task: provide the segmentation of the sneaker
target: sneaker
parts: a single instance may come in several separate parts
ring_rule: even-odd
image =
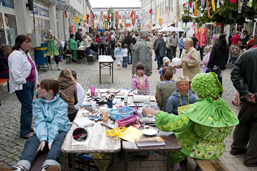
[[[23,136],[20,136],[20,138],[27,139],[31,137],[32,135],[33,137],[33,133],[30,133]]]
[[[62,70],[59,66],[57,69],[58,70]]]
[[[59,171],[59,167],[57,166],[50,166],[48,165],[44,167],[40,170],[43,171]]]
[[[53,68],[54,67],[50,66],[50,69],[53,70]]]

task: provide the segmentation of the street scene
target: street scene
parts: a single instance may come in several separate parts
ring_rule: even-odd
[[[255,74],[257,74],[257,31],[256,27],[257,1],[243,1],[175,0],[133,0],[126,2],[115,0],[18,0],[0,0],[0,136],[0,171],[75,171],[80,170],[105,171],[155,171],[170,170],[179,171],[208,170],[253,171],[257,170],[257,151],[256,146],[257,82]]]

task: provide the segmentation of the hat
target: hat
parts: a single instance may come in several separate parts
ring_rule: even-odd
[[[170,59],[168,57],[164,57],[163,60],[163,64],[168,63],[166,62],[170,62]]]
[[[250,38],[254,38],[254,36],[250,36]]]

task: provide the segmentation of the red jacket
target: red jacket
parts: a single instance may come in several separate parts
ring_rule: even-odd
[[[237,44],[238,46],[238,42],[242,40],[241,39],[239,35],[235,35],[230,38],[230,42],[233,44]]]
[[[98,37],[97,36],[96,41],[100,47],[100,41],[101,43],[100,37]]]

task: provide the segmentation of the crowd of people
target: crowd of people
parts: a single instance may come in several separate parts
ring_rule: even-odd
[[[132,89],[150,89],[150,83],[148,77],[152,75],[152,55],[154,50],[160,76],[160,81],[156,86],[156,98],[160,111],[156,111],[150,108],[144,109],[144,113],[156,115],[156,126],[161,130],[174,132],[182,145],[182,151],[172,152],[171,156],[175,171],[180,169],[180,162],[188,156],[200,159],[211,159],[221,156],[225,148],[224,139],[232,132],[232,128],[236,126],[230,153],[234,155],[246,153],[244,164],[249,167],[257,165],[257,150],[254,144],[256,137],[255,132],[257,128],[256,123],[256,81],[256,61],[255,56],[256,48],[245,51],[235,62],[233,54],[241,48],[250,48],[255,44],[245,30],[242,42],[245,47],[239,45],[241,40],[236,30],[230,39],[231,45],[227,44],[226,35],[220,35],[217,43],[212,48],[205,46],[206,55],[202,61],[197,47],[195,38],[185,38],[184,32],[179,39],[175,31],[167,36],[160,34],[154,37],[144,30],[138,33],[116,33],[112,32],[96,34],[82,34],[79,28],[75,35],[71,33],[68,47],[72,50],[73,62],[77,59],[76,49],[82,45],[86,47],[85,53],[89,55],[92,44],[97,43],[97,50],[100,55],[111,55],[117,62],[118,69],[127,68],[127,64],[132,64],[132,76],[131,85]],[[61,154],[61,145],[78,110],[80,105],[85,97],[85,91],[77,81],[76,72],[68,69],[60,70],[58,52],[56,46],[61,42],[49,31],[44,40],[47,44],[48,49],[47,54],[50,67],[53,68],[49,57],[54,56],[57,68],[61,71],[58,80],[50,79],[45,79],[38,83],[38,75],[36,66],[29,53],[31,46],[31,37],[24,35],[20,35],[16,38],[14,48],[3,44],[0,49],[1,78],[9,78],[10,93],[15,93],[21,105],[20,138],[28,139],[25,145],[19,162],[11,169],[25,171],[29,170],[39,150],[43,150],[46,145],[49,150],[48,156],[42,167],[42,171],[52,168],[57,170],[60,166],[59,161]],[[238,120],[236,116],[221,97],[223,92],[222,79],[226,65],[230,56],[231,62],[236,64],[231,74],[231,79],[241,98],[241,105]],[[170,61],[175,58],[178,45],[180,50],[181,64],[170,66]],[[183,75],[173,81],[173,77],[179,67],[183,69]],[[35,119],[35,125],[32,130],[32,115]],[[205,73],[201,73],[200,67],[206,68]],[[37,91],[36,100],[32,103],[36,89]]]

